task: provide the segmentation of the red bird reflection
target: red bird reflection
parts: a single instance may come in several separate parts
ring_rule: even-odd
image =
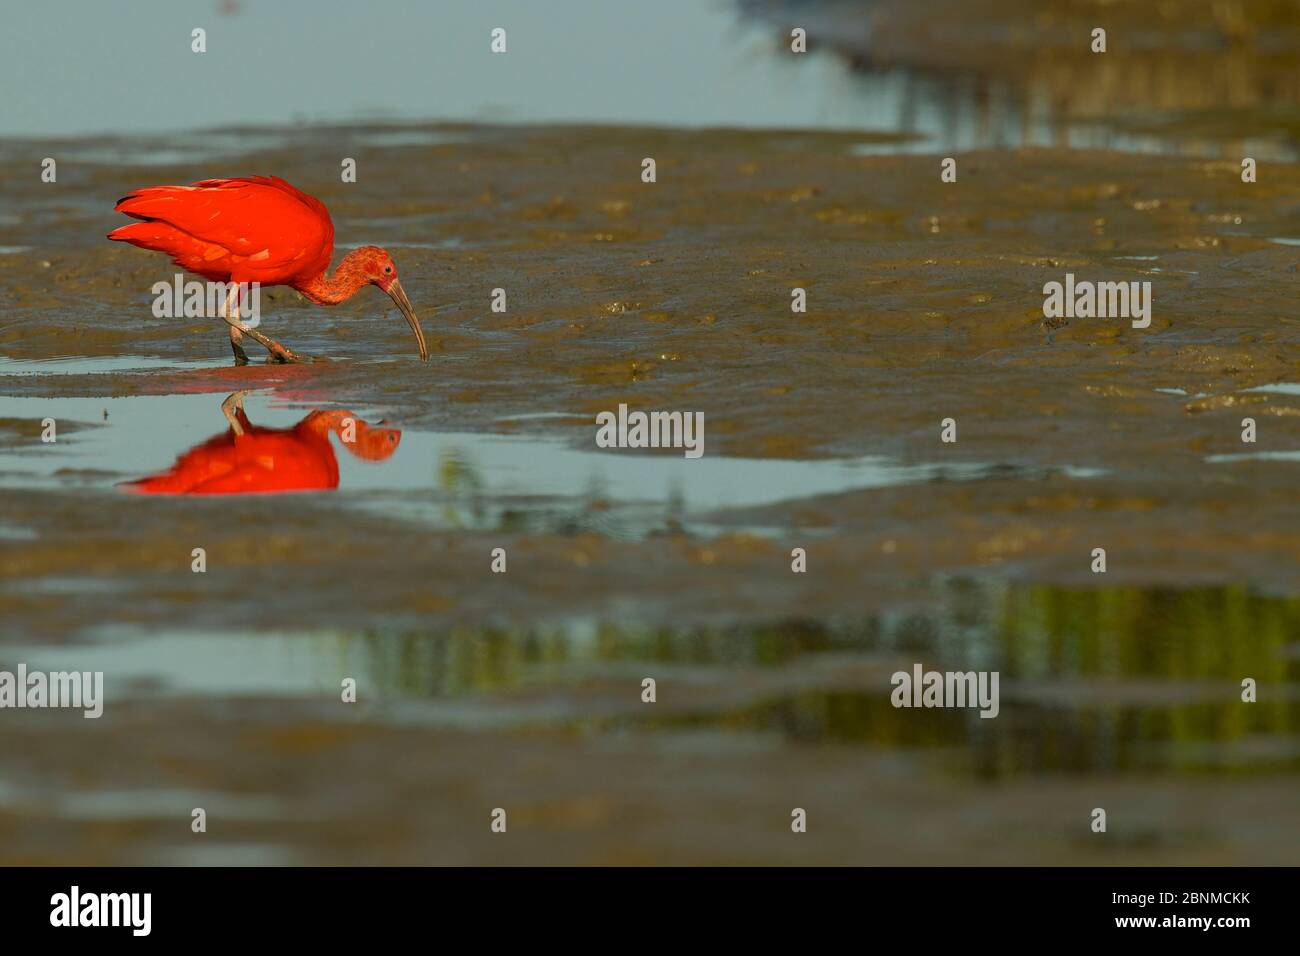
[[[313,411],[291,428],[272,429],[252,425],[241,403],[246,392],[235,392],[220,406],[231,428],[180,455],[170,470],[123,484],[127,491],[148,494],[231,494],[330,490],[339,487],[339,470],[330,434],[337,434],[344,448],[358,458],[378,462],[389,458],[397,448],[402,433],[396,428],[370,426],[345,410]]]

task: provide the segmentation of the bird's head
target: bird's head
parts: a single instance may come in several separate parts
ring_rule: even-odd
[[[401,438],[401,430],[390,427],[380,427],[387,424],[382,422],[377,426],[371,426],[357,419],[355,441],[344,445],[355,457],[370,461],[384,461],[395,452]]]
[[[425,361],[429,355],[420,323],[398,277],[397,267],[390,254],[383,248],[376,246],[365,246],[356,250],[352,255],[360,272],[369,283],[377,286],[393,300],[406,319],[416,337],[421,359]]]

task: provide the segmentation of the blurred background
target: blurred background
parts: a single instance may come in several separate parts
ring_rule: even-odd
[[[1290,0],[566,0],[59,2],[10,4],[0,42],[0,668],[104,670],[107,701],[99,721],[72,711],[0,711],[0,860],[7,863],[1246,864],[1294,862],[1300,745],[1300,332],[1295,324],[1300,5]],[[374,290],[327,311],[282,287],[262,290],[263,329],[322,364],[232,368],[225,333],[208,319],[154,319],[150,288],[176,271],[163,257],[105,241],[117,198],[142,185],[261,173],[278,174],[329,205],[339,255],[369,242],[391,250],[430,337],[431,361],[414,362],[406,327]],[[234,443],[228,414],[237,395],[262,460],[313,479],[295,494],[187,495],[186,474]],[[705,458],[595,449],[594,415],[619,406],[705,413]],[[1044,322],[1041,287],[1065,274],[1153,284],[1152,328],[1114,321]],[[890,674],[912,668],[1000,671],[1001,714],[891,708]],[[342,414],[370,423],[383,446],[357,456],[335,433]],[[489,832],[494,807],[509,811],[508,837]],[[940,183],[940,158],[958,158],[958,182]],[[808,833],[790,833],[792,808],[808,810]],[[790,312],[793,287],[808,290],[809,312]],[[208,810],[208,833],[190,832],[192,808]],[[657,183],[640,182],[643,157],[658,159]],[[940,443],[940,421],[953,416],[960,440]],[[1092,808],[1108,810],[1108,833],[1090,831]],[[792,548],[807,549],[808,573],[791,573]],[[794,27],[808,31],[808,54],[790,52]],[[489,51],[494,27],[507,30],[507,54]],[[1242,183],[1244,156],[1259,161],[1258,182]],[[192,548],[206,549],[207,572],[191,573]],[[490,571],[494,548],[507,550],[508,573]],[[1107,29],[1107,53],[1089,50],[1096,26]],[[1258,702],[1241,702],[1242,679],[1258,682]],[[153,495],[123,488],[150,475]]]
[[[41,136],[388,120],[850,129],[911,133],[919,151],[1048,145],[1236,154],[1293,159],[1300,122],[1300,12],[1291,0],[1164,0],[1154,3],[1082,0],[722,0],[571,0],[547,5],[520,0],[393,0],[375,5],[327,0],[308,6],[252,0],[141,0],[128,4],[61,1],[14,6],[0,47],[0,80],[6,92],[0,126],[9,135]],[[496,26],[507,29],[507,55],[489,55],[489,34]],[[807,56],[788,56],[794,27],[808,31]],[[208,53],[191,53],[190,31],[199,26],[207,32]],[[1107,53],[1091,53],[1091,30],[1108,29]]]

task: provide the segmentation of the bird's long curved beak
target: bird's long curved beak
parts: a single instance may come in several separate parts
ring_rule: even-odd
[[[399,281],[395,279],[386,290],[406,319],[416,337],[421,360],[427,360],[428,352],[422,328],[409,299]]]

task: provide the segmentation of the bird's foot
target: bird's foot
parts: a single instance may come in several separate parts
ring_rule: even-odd
[[[309,361],[309,359],[294,352],[272,339],[253,329],[240,326],[239,330],[241,337],[247,335],[267,349],[270,354],[270,361],[278,363],[301,363]]]
[[[240,345],[232,343],[232,349],[234,356],[234,364],[237,366],[245,366],[249,364],[249,358],[247,354]]]
[[[268,347],[272,363],[276,364],[305,363],[312,361],[310,358],[302,355],[277,343],[274,347]]]

